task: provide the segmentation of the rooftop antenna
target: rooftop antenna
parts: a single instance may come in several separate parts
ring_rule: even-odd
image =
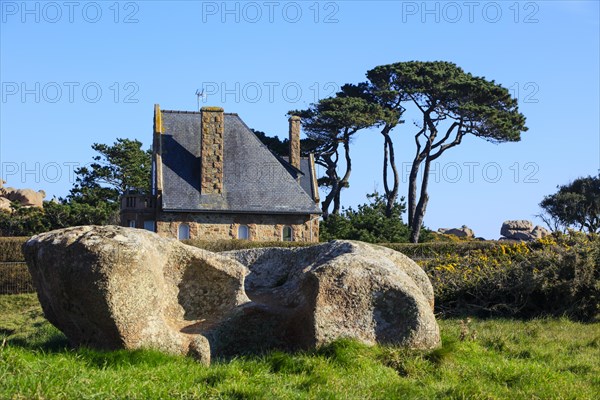
[[[201,92],[200,89],[197,89],[195,93],[195,94],[197,97],[197,110],[200,111],[200,98],[207,98],[207,95],[204,94],[204,90],[203,88]]]

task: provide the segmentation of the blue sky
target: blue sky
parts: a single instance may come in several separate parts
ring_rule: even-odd
[[[468,225],[480,236],[497,239],[502,221],[509,219],[533,219],[543,196],[577,177],[597,174],[600,167],[599,1],[319,1],[264,1],[252,2],[190,1],[25,2],[1,0],[0,31],[0,174],[10,186],[42,188],[51,196],[65,196],[72,184],[72,169],[92,160],[91,143],[112,143],[118,137],[136,138],[150,146],[153,104],[159,103],[163,109],[194,110],[197,106],[196,89],[204,89],[207,96],[201,104],[223,106],[227,112],[237,112],[250,127],[281,137],[287,135],[286,111],[304,107],[335,92],[341,84],[363,82],[367,70],[379,65],[402,61],[452,61],[473,74],[495,80],[512,91],[529,126],[520,143],[491,144],[472,137],[437,160],[431,181],[429,206],[424,224],[432,229]],[[351,207],[366,201],[365,194],[381,189],[382,137],[376,130],[360,131],[352,146],[354,169],[349,188],[343,194],[343,204]],[[393,133],[401,169],[411,160],[414,152],[412,114],[406,114],[407,123]],[[405,194],[407,182],[403,177],[400,191]]]

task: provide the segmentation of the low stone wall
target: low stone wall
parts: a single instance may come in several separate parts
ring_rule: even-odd
[[[177,238],[180,225],[184,223],[190,226],[190,239],[220,240],[225,239],[238,239],[238,230],[241,224],[249,227],[249,241],[281,241],[284,226],[290,226],[292,230],[292,240],[303,242],[319,242],[319,226],[318,215],[260,215],[238,214],[211,214],[169,213],[159,215],[156,222],[157,233],[164,237]]]

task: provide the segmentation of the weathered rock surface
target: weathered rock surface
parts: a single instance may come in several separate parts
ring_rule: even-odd
[[[24,253],[44,312],[49,321],[61,330],[74,346],[85,345],[105,349],[119,349],[153,348],[176,354],[193,354],[202,361],[209,362],[211,353],[208,342],[203,336],[184,333],[189,326],[207,326],[241,304],[248,302],[243,287],[246,268],[230,258],[184,245],[179,242],[162,238],[148,231],[112,226],[82,226],[54,231],[35,236],[24,245]]]
[[[474,231],[466,226],[467,225],[464,225],[460,228],[440,228],[438,229],[438,233],[457,236],[458,237],[470,238],[474,238],[475,236]]]
[[[4,197],[8,198],[11,201],[15,201],[20,203],[24,207],[32,207],[43,208],[43,200],[46,195],[43,190],[37,191],[37,192],[31,189],[22,189],[4,188],[5,192]]]
[[[272,325],[272,332],[267,335],[274,338],[276,342],[287,342],[288,346],[313,347],[341,337],[349,337],[368,343],[393,343],[418,348],[430,348],[439,345],[439,329],[433,313],[433,289],[427,275],[417,264],[402,254],[389,249],[360,242],[334,241],[324,244],[310,247],[293,249],[271,248],[241,250],[223,253],[235,258],[250,269],[250,273],[246,278],[246,289],[249,297],[261,307],[261,313],[270,316],[269,320],[279,322]],[[222,345],[228,349],[243,347],[243,343],[230,340]]]
[[[534,227],[532,222],[527,220],[510,220],[504,222],[501,228],[501,234],[503,239],[527,241],[535,240],[546,236],[550,234],[548,230],[540,226],[536,226]]]
[[[538,225],[539,226],[535,226],[531,233],[532,235],[535,239],[539,239],[549,235],[552,233],[547,229]]]
[[[407,257],[392,250],[359,242],[337,241],[310,247],[293,249],[273,248],[243,250],[217,254],[191,247],[144,230],[111,226],[101,227],[84,226],[54,231],[35,236],[24,245],[24,252],[46,317],[65,334],[73,344],[109,349],[126,348],[153,348],[176,354],[190,354],[207,363],[213,356],[226,356],[275,348],[292,349],[313,347],[341,337],[351,337],[367,343],[393,343],[418,348],[431,348],[440,344],[439,329],[433,314],[433,289],[424,271]]]

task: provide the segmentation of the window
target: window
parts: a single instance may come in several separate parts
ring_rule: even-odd
[[[137,227],[136,226],[136,221],[134,220],[128,220],[127,223],[128,227],[133,228]]]
[[[249,239],[249,230],[248,226],[244,225],[240,225],[238,229],[238,239],[243,239],[245,240]]]
[[[285,241],[292,241],[293,239],[293,231],[292,227],[288,226],[284,226],[282,232],[282,240]]]
[[[184,223],[183,223],[179,225],[178,232],[178,238],[179,240],[183,240],[190,239],[190,228],[188,224]]]
[[[144,222],[144,229],[154,232],[155,230],[155,224],[153,220],[147,220],[145,221]]]
[[[136,198],[134,197],[127,197],[126,200],[126,207],[131,208],[135,208],[136,206]]]

